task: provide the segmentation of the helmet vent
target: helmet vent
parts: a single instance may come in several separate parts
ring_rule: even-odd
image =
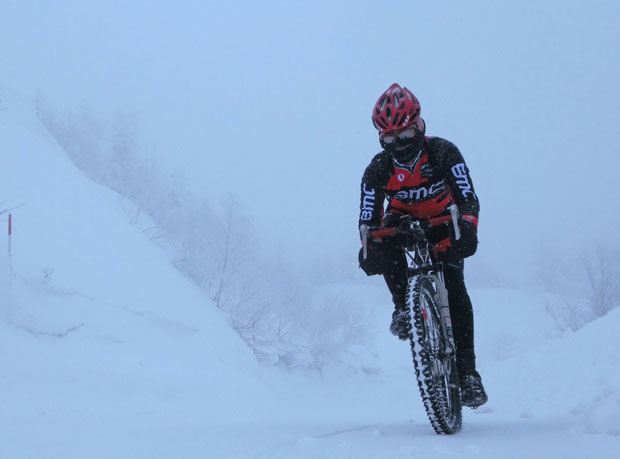
[[[383,111],[385,109],[386,103],[388,98],[386,97],[385,97],[381,100],[380,105],[380,111]]]

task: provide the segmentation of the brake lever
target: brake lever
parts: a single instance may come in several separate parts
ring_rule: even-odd
[[[455,236],[455,240],[459,240],[461,236],[459,224],[458,226],[458,218],[459,214],[458,207],[454,204],[453,203],[450,207],[450,212],[452,217],[452,221],[454,228]]]

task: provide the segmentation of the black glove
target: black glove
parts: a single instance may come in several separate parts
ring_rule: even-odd
[[[477,227],[474,223],[467,220],[462,220],[459,224],[461,236],[459,240],[454,239],[454,236],[451,237],[451,244],[452,248],[457,255],[462,258],[466,258],[471,256],[476,252],[478,243],[477,231]]]
[[[388,260],[380,242],[369,239],[367,243],[367,251],[366,258],[363,257],[363,248],[359,249],[358,258],[360,268],[369,276],[383,273],[386,267]]]
[[[419,226],[411,226],[411,217],[408,215],[403,215],[388,213],[386,213],[382,220],[383,228],[397,228],[397,232],[391,239],[401,245],[409,249],[411,249],[416,243],[425,239],[425,231]]]
[[[395,214],[388,212],[383,216],[382,221],[382,227],[385,228],[389,228],[398,227],[401,225],[402,221],[402,215],[396,214]]]

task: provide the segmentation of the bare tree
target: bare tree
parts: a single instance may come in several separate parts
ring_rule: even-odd
[[[248,242],[250,238],[247,232],[248,225],[240,211],[240,205],[234,196],[230,196],[223,202],[223,212],[218,231],[213,228],[204,228],[210,235],[214,236],[215,248],[214,252],[217,274],[213,296],[213,300],[219,309],[240,309],[242,305],[256,296],[256,291],[246,284],[243,289],[239,289],[239,280],[243,277],[242,273],[251,271],[249,264],[252,250]]]
[[[584,257],[583,262],[583,267],[586,274],[589,288],[588,298],[591,309],[595,317],[601,317],[620,304],[620,252],[613,249],[604,249],[599,246],[592,255]]]

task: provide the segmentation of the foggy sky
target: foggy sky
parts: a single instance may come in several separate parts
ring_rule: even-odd
[[[409,87],[420,100],[428,134],[446,138],[457,144],[467,161],[481,204],[479,257],[509,274],[520,275],[541,245],[576,253],[596,243],[620,247],[616,233],[620,223],[615,194],[620,151],[620,59],[620,5],[617,1],[427,2],[237,2],[86,2],[66,1],[3,1],[4,19],[0,34],[1,84],[14,89],[27,99],[39,88],[61,107],[79,107],[85,103],[104,114],[120,108],[134,113],[140,124],[141,146],[168,168],[183,175],[189,186],[212,202],[233,191],[257,224],[261,241],[303,261],[336,252],[356,254],[360,178],[367,164],[380,147],[369,116],[376,99],[393,81]]]

